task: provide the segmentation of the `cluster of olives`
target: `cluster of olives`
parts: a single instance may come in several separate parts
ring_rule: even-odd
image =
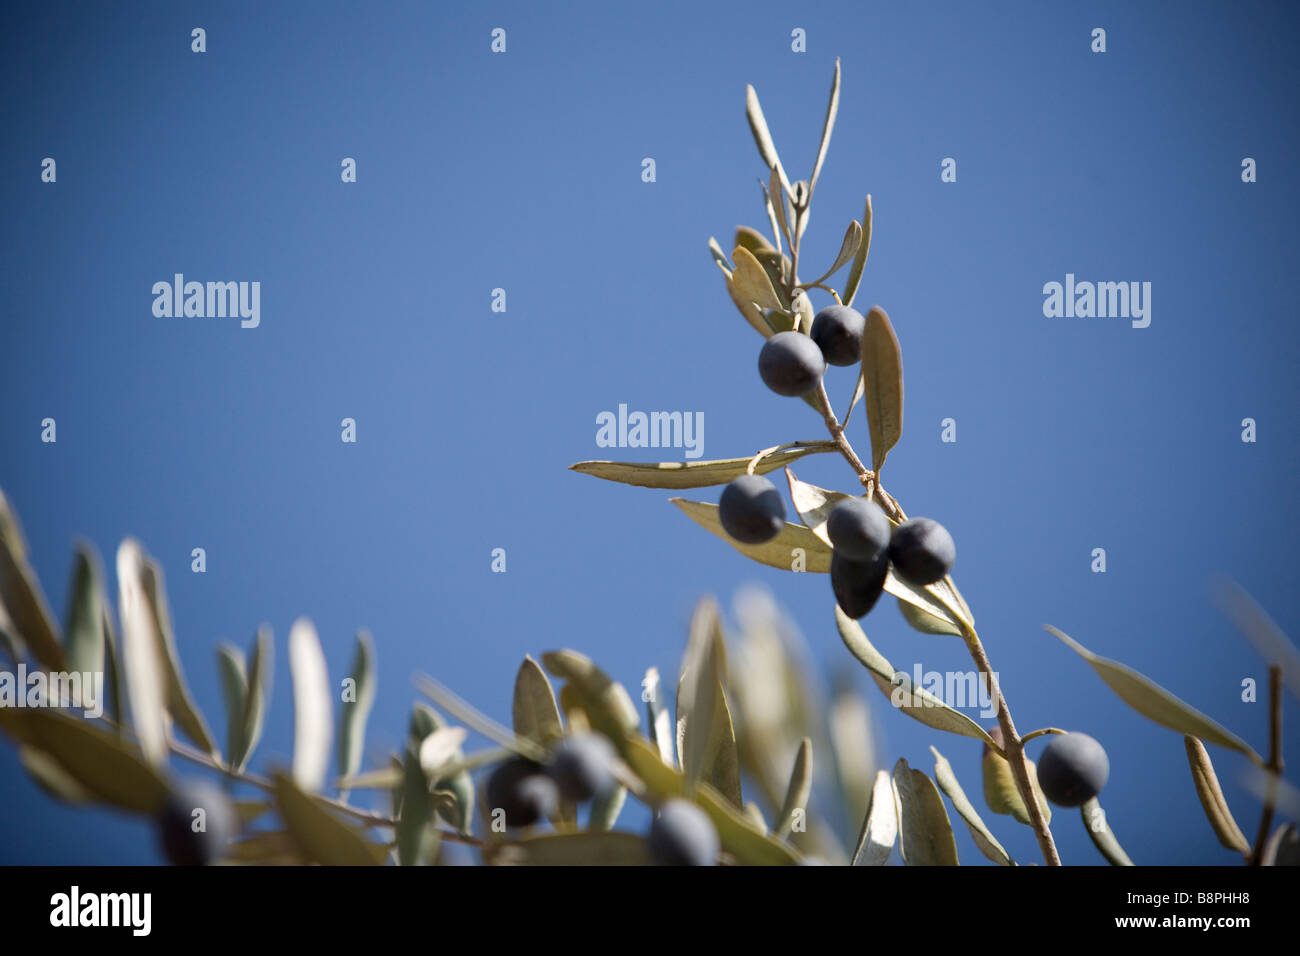
[[[828,365],[851,366],[859,361],[865,320],[861,313],[847,306],[833,304],[815,315],[810,336],[797,331],[781,332],[768,339],[759,354],[758,365],[761,378],[771,390],[783,396],[796,397],[804,395],[816,388]]]
[[[529,827],[554,814],[561,798],[577,803],[608,797],[618,785],[614,770],[615,750],[606,738],[596,733],[576,733],[561,740],[542,765],[517,755],[498,765],[487,780],[485,797],[489,811],[502,810],[508,827]],[[659,806],[646,837],[652,861],[660,865],[715,865],[721,847],[715,828],[703,810],[686,799],[670,799]]]
[[[618,786],[613,767],[614,749],[605,737],[592,733],[578,733],[566,737],[557,744],[544,764],[519,756],[512,757],[497,766],[487,780],[485,796],[489,810],[502,810],[508,827],[529,827],[554,814],[561,798],[576,803],[605,798]]]
[[[891,563],[897,576],[918,587],[938,582],[948,574],[955,560],[955,542],[944,527],[930,518],[912,518],[894,527],[877,504],[864,498],[847,498],[836,505],[829,515],[826,529],[833,548],[830,577],[834,595],[841,609],[853,618],[861,618],[873,608],[881,594]],[[719,519],[726,533],[741,543],[757,544],[772,540],[785,525],[785,503],[775,486],[765,477],[749,474],[737,477],[725,487],[719,501]]]

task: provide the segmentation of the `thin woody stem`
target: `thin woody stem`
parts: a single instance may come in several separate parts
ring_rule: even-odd
[[[1252,866],[1261,866],[1269,833],[1273,820],[1279,780],[1284,769],[1282,750],[1282,667],[1276,664],[1269,667],[1270,717],[1270,747],[1267,767],[1268,773],[1264,803],[1256,839],[1249,861]]]

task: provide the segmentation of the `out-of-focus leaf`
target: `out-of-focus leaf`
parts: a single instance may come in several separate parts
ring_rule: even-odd
[[[627,789],[621,786],[616,786],[607,794],[598,798],[593,801],[588,822],[588,829],[595,831],[608,831],[612,829],[626,801],[627,795]]]
[[[1140,673],[1119,662],[1096,655],[1064,633],[1048,625],[1047,630],[1085,660],[1111,689],[1129,706],[1147,718],[1170,729],[1243,753],[1257,765],[1263,766],[1264,761],[1247,743]]]
[[[737,807],[743,807],[734,727],[723,684],[726,654],[718,608],[712,599],[704,599],[697,605],[691,623],[690,636],[679,679],[677,697],[677,742],[688,788],[705,779]]]
[[[366,866],[382,864],[387,854],[383,847],[367,842],[359,831],[344,823],[310,794],[301,790],[287,774],[276,773],[273,778],[276,804],[291,836],[305,859],[324,865],[341,866]]]
[[[650,463],[601,461],[580,461],[570,466],[570,470],[611,481],[643,487],[677,489],[722,485],[747,472],[747,467],[753,456],[740,458],[700,461]],[[827,451],[823,446],[795,447],[773,453],[759,460],[753,472],[760,475],[771,472],[807,455]]]
[[[862,232],[860,243],[855,255],[842,295],[842,301],[847,306],[851,306],[860,284],[870,247],[872,224],[872,206],[870,194],[866,198],[863,220],[861,224]]]
[[[1280,666],[1287,685],[1293,696],[1300,698],[1300,650],[1262,607],[1239,584],[1223,578],[1216,583],[1216,598],[1221,607],[1260,656],[1270,664]]]
[[[1184,742],[1197,794],[1209,822],[1223,847],[1245,855],[1250,853],[1251,847],[1235,820],[1228,806],[1207,751],[1198,739],[1190,735],[1184,735]]]
[[[92,801],[95,797],[62,767],[57,760],[49,755],[32,747],[22,746],[18,750],[19,761],[32,779],[49,795],[57,799],[73,805],[81,805]]]
[[[557,834],[547,833],[512,841],[490,843],[484,850],[485,862],[489,865],[560,866],[643,866],[652,863],[645,839],[636,833],[588,831],[584,832]]]
[[[65,655],[52,614],[41,590],[35,574],[28,561],[26,545],[18,522],[5,495],[0,490],[0,605],[7,614],[13,629],[39,661],[52,671],[66,671]]]
[[[1002,866],[1015,866],[1014,861],[984,823],[962,789],[948,761],[931,745],[936,760],[934,777],[938,785],[949,798],[958,814],[965,822],[978,849],[989,860]]]
[[[744,299],[753,303],[762,309],[783,309],[783,303],[776,293],[768,275],[754,255],[742,246],[737,246],[733,251],[732,256],[735,266],[732,277],[732,282],[736,287],[738,292]]]
[[[843,238],[841,248],[830,268],[814,282],[803,284],[808,287],[824,282],[853,258],[859,247],[862,239],[862,228],[858,220],[852,220]]]
[[[112,715],[116,722],[119,736],[125,736],[129,727],[129,703],[126,698],[126,691],[121,659],[109,609],[105,598],[102,623],[105,640],[106,659],[105,663],[107,688],[112,698]]]
[[[839,58],[836,57],[835,71],[816,161],[809,185],[810,193],[815,187],[830,144],[831,137],[838,111],[840,90],[840,81],[841,75]]]
[[[462,833],[469,834],[474,807],[474,787],[471,775],[458,751],[450,766],[442,768],[442,775],[430,785],[433,791],[433,807],[441,818]],[[408,746],[417,757],[423,744],[430,736],[450,726],[435,709],[422,702],[417,702],[413,708],[410,723]]]
[[[873,681],[888,698],[893,706],[906,715],[936,729],[993,743],[993,739],[981,726],[924,688],[916,686],[909,675],[896,669],[871,643],[858,623],[836,607],[837,628],[847,648],[867,669]]]
[[[752,545],[740,543],[727,535],[718,518],[718,505],[675,498],[669,500],[698,524],[718,537],[746,556],[762,564],[792,572],[798,556],[802,558],[804,572],[829,573],[832,549],[802,524],[787,522],[776,537],[762,544]]]
[[[583,705],[595,728],[609,737],[615,738],[627,733],[635,733],[639,726],[639,712],[624,687],[611,679],[586,656],[570,649],[543,653],[541,662],[551,674],[572,683],[581,693]]]
[[[545,748],[564,734],[564,728],[554,693],[549,681],[541,667],[530,656],[526,656],[517,673],[512,704],[513,729],[518,736],[528,739]]]
[[[873,469],[878,475],[889,452],[900,440],[903,420],[903,374],[899,342],[887,314],[877,305],[867,313],[862,340],[862,369],[865,386],[866,411],[871,442]]]
[[[886,770],[878,770],[853,860],[853,866],[884,866],[898,835],[898,821],[891,778]]]
[[[273,804],[264,800],[236,800],[232,803],[241,826],[246,826],[258,819],[273,808]]]
[[[783,188],[790,191],[791,186],[782,166],[755,90],[751,84],[746,87],[746,114],[755,141],[764,162],[769,169],[777,168]]]
[[[245,718],[248,702],[248,676],[242,651],[232,645],[224,643],[217,647],[218,669],[227,716],[227,754],[232,766],[236,755],[246,750],[243,737],[245,730]]]
[[[1104,811],[1095,797],[1081,806],[1081,815],[1085,828],[1097,849],[1112,866],[1130,866],[1134,865],[1117,840],[1110,828]]]
[[[1295,823],[1287,823],[1277,828],[1267,842],[1261,857],[1261,866],[1300,866],[1300,831]]]
[[[1006,759],[987,746],[984,749],[981,766],[983,789],[986,803],[990,810],[996,814],[1012,816],[1016,821],[1028,826],[1033,826],[1025,804],[1019,793],[1011,767]],[[1037,795],[1040,808],[1046,823],[1051,823],[1051,809],[1038,784],[1035,763],[1027,758],[1026,762],[1032,787]],[[1001,737],[1000,730],[995,736],[1000,747]]]
[[[710,818],[718,833],[722,845],[741,865],[793,865],[799,859],[791,849],[759,829],[738,809],[706,782],[700,782],[693,799]],[[625,735],[614,741],[623,759],[654,795],[661,799],[684,796],[686,792],[686,781],[681,773],[662,762],[650,744],[638,736]]]
[[[164,779],[142,756],[136,748],[85,720],[54,709],[23,709],[0,707],[0,728],[20,745],[39,753],[57,765],[62,773],[99,801],[130,812],[153,815],[160,811],[167,797],[168,788]]]
[[[98,556],[88,543],[79,543],[76,549],[70,594],[66,642],[66,663],[72,672],[96,674],[103,672],[106,638],[104,631],[105,599]]]
[[[338,781],[337,786],[342,790],[358,790],[373,789],[388,790],[401,785],[403,777],[400,767],[389,767],[365,771],[350,777],[344,778]]]
[[[443,771],[461,752],[461,747],[469,733],[464,727],[445,727],[425,737],[421,743],[418,753],[419,763],[426,776],[431,780],[438,780]]]
[[[119,606],[123,635],[123,655],[133,723],[143,754],[150,763],[160,765],[166,760],[167,736],[165,707],[166,695],[166,665],[163,659],[161,637],[156,633],[157,625],[143,581],[144,559],[139,543],[128,537],[119,547],[117,555],[117,575],[119,586]]]
[[[844,807],[846,820],[862,819],[868,810],[873,778],[877,767],[871,715],[866,701],[851,682],[844,681],[834,693],[829,707],[826,723],[836,780]]]
[[[368,631],[362,630],[356,634],[356,645],[350,676],[353,681],[353,700],[342,700],[339,723],[339,743],[338,750],[339,772],[344,777],[355,775],[360,768],[368,718],[375,698],[377,674],[373,641]]]
[[[804,737],[799,745],[786,794],[773,832],[782,838],[790,833],[796,810],[803,810],[806,814],[812,783],[812,743],[810,738]]]
[[[399,817],[395,829],[398,863],[404,866],[431,865],[435,858],[439,837],[434,823],[435,799],[430,793],[428,781],[415,747],[408,747],[402,766],[402,786]],[[435,732],[423,739],[428,741],[444,730]]]
[[[165,595],[163,576],[160,566],[153,559],[145,557],[141,579],[155,625],[155,633],[160,643],[160,656],[164,666],[165,708],[177,725],[199,748],[215,758],[219,758],[219,750],[186,684],[174,636],[170,612]]]
[[[791,312],[796,318],[795,327],[805,335],[810,335],[812,326],[815,319],[815,311],[806,292],[799,289],[796,293],[791,305]]]
[[[303,790],[318,792],[324,783],[330,757],[331,715],[330,688],[325,659],[315,627],[307,618],[299,618],[292,626],[289,638],[289,652],[294,702],[294,745],[292,765],[294,782]]]
[[[292,835],[286,829],[273,831],[257,831],[232,844],[229,848],[224,862],[234,865],[263,865],[302,866],[309,862],[303,855]]]
[[[743,813],[755,827],[765,833],[769,832],[767,825],[761,810],[755,802],[749,801],[743,807]]]
[[[924,772],[910,768],[905,759],[900,759],[893,770],[892,783],[898,818],[900,855],[907,866],[959,866],[955,842],[949,819],[938,791],[934,784]]]
[[[237,772],[242,771],[261,738],[265,713],[269,705],[274,650],[272,634],[268,628],[261,627],[255,638],[248,672],[247,691],[244,707],[241,733],[238,738],[239,748],[232,746],[229,759],[231,767]]]
[[[643,697],[647,705],[647,715],[650,735],[664,763],[674,767],[673,721],[664,706],[661,695],[661,683],[658,669],[650,666],[647,670],[643,685]]]

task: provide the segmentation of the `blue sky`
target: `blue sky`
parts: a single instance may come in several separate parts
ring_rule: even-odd
[[[1238,578],[1293,636],[1300,631],[1294,596],[1298,393],[1292,290],[1296,245],[1295,8],[1282,4],[813,4],[394,5],[352,6],[6,4],[0,36],[3,345],[0,349],[0,483],[20,514],[51,604],[63,613],[73,540],[87,536],[108,560],[124,535],[137,535],[164,567],[183,660],[211,724],[224,728],[213,657],[218,639],[247,644],[262,621],[274,627],[279,665],[259,766],[289,755],[292,722],[285,640],[299,614],[317,623],[335,679],[343,677],[357,627],[373,631],[381,667],[370,756],[400,740],[420,670],[507,721],[511,680],[523,654],[572,645],[634,688],[647,665],[675,673],[694,601],[756,581],[773,589],[827,669],[853,664],[837,637],[828,582],[755,566],[691,524],[659,492],[607,484],[565,470],[582,458],[654,458],[651,449],[598,449],[595,416],[618,408],[704,412],[706,457],[731,457],[820,432],[804,403],[767,393],[754,371],[759,339],[734,310],[705,246],[712,234],[727,248],[736,224],[764,226],[756,179],[764,174],[743,115],[745,83],[754,83],[791,175],[809,175],[835,57],[844,67],[839,121],[816,195],[803,261],[827,265],[870,191],[875,233],[859,303],[887,309],[901,338],[906,384],[905,428],[884,480],[909,512],[942,520],[959,544],[956,572],[1021,729],[1053,725],[1090,732],[1108,747],[1113,775],[1101,802],[1136,862],[1232,863],[1200,813],[1179,737],[1134,715],[1040,625],[1047,622],[1149,674],[1264,750],[1266,705],[1240,702],[1241,682],[1266,668],[1213,605],[1207,583],[1218,572]],[[0,746],[0,862],[157,862],[147,826],[51,804]],[[260,281],[262,323],[153,317],[151,286],[179,271],[191,279]],[[1070,273],[1082,280],[1152,282],[1152,322],[1044,318],[1042,286]],[[911,723],[871,695],[883,756],[927,767],[933,742],[977,793],[979,748]],[[958,642],[913,633],[889,604],[866,620],[869,635],[900,668],[969,669]],[[1243,760],[1214,750],[1229,802],[1252,837],[1259,804],[1236,783]],[[1054,828],[1066,863],[1100,862],[1074,814],[1062,810]],[[800,478],[848,491],[854,476],[829,455],[799,465]],[[1037,858],[1030,831],[993,817],[996,833],[1018,860]],[[851,372],[835,369],[827,380],[838,409],[852,387]],[[207,549],[207,573],[189,573],[191,548]],[[340,183],[341,158],[357,159],[358,182]],[[507,29],[507,53],[489,53],[492,28]],[[1300,734],[1288,732],[1287,762],[1300,767]],[[207,53],[190,52],[192,27],[207,29]],[[957,159],[957,183],[940,183],[942,158]],[[1089,51],[1092,28],[1107,29],[1107,53]],[[357,444],[340,442],[342,418],[357,420]],[[57,420],[57,444],[39,441],[43,418]],[[1241,182],[1242,158],[1258,161],[1258,183]],[[790,52],[792,28],[807,30],[807,53]],[[495,547],[507,549],[508,573],[490,573]],[[1107,573],[1089,571],[1094,547],[1107,549]],[[57,183],[39,181],[45,156],[57,159]],[[958,421],[957,443],[939,441],[945,417]],[[1257,420],[1258,442],[1240,441],[1244,417]],[[656,159],[657,182],[641,182],[642,158]],[[489,308],[496,287],[507,289],[507,312]],[[964,860],[979,860],[967,835],[957,835]],[[851,437],[869,447],[860,411]]]

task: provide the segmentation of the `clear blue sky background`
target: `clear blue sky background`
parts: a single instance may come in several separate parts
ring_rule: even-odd
[[[705,242],[763,222],[756,178],[764,174],[743,115],[745,83],[755,84],[791,175],[809,175],[835,57],[844,65],[841,112],[807,237],[804,275],[833,258],[845,226],[873,193],[876,231],[860,301],[888,309],[902,342],[907,387],[904,435],[885,478],[909,512],[941,519],[959,542],[956,571],[1022,730],[1050,724],[1090,732],[1108,747],[1113,772],[1102,803],[1136,862],[1231,863],[1199,811],[1179,737],[1131,713],[1041,625],[1046,621],[1153,676],[1264,750],[1266,705],[1240,702],[1240,682],[1266,669],[1211,602],[1208,579],[1221,571],[1240,579],[1294,636],[1300,629],[1294,598],[1297,442],[1295,16],[1289,3],[816,5],[744,4],[311,4],[6,4],[1,22],[0,482],[22,518],[50,602],[63,614],[73,540],[87,535],[109,565],[122,536],[136,534],[164,566],[183,659],[208,720],[225,739],[212,649],[271,623],[278,651],[273,703],[258,766],[289,755],[292,719],[285,638],[298,614],[317,622],[335,680],[344,676],[357,627],[373,630],[381,669],[369,754],[377,761],[404,733],[415,671],[428,671],[503,721],[519,659],[561,645],[586,651],[632,688],[648,664],[675,673],[694,601],[757,581],[776,591],[826,669],[851,662],[835,631],[828,581],[754,566],[676,512],[665,493],[607,484],[565,470],[581,458],[657,458],[650,449],[611,454],[595,445],[596,414],[618,408],[703,411],[706,457],[729,457],[820,432],[808,407],[765,391],[754,370],[759,340],[730,304]],[[51,804],[0,745],[0,862],[158,861],[147,825]],[[153,317],[151,285],[178,272],[199,280],[260,280],[262,324]],[[1065,277],[1152,282],[1153,323],[1043,318],[1041,287]],[[903,719],[866,682],[887,765],[900,756],[928,769],[934,742],[977,794],[979,747]],[[867,620],[867,631],[897,666],[967,670],[959,642],[912,633],[889,601]],[[1232,808],[1253,837],[1259,805],[1237,782],[1244,760],[1214,751]],[[1054,826],[1066,863],[1101,861],[1071,811]],[[804,479],[851,491],[848,466],[828,456],[799,466]],[[1038,858],[1029,830],[993,817],[996,833],[1019,860]],[[1288,763],[1300,767],[1300,709],[1288,701]],[[829,388],[842,408],[852,376],[834,369]],[[340,183],[342,157],[357,158],[359,183]],[[207,54],[190,53],[191,27],[207,28]],[[207,548],[207,574],[189,573],[190,550]],[[58,160],[58,184],[39,182],[43,157]],[[341,418],[357,419],[359,443],[340,442]],[[488,52],[496,26],[508,29],[508,54]],[[1259,183],[1239,181],[1244,156],[1258,160]],[[40,443],[42,418],[57,419],[58,444]],[[940,183],[942,158],[957,158],[958,183]],[[940,443],[940,420],[957,419],[958,443]],[[790,52],[791,28],[807,29],[808,53]],[[1108,573],[1089,572],[1092,548],[1108,551]],[[1089,52],[1094,26],[1107,29],[1108,53]],[[507,548],[508,573],[489,572],[494,547]],[[508,312],[489,311],[492,288],[508,290]],[[1258,443],[1239,440],[1246,416],[1258,420]],[[645,156],[657,160],[657,183],[640,180]],[[852,436],[866,450],[865,419],[858,413]],[[980,860],[964,832],[962,858]]]

